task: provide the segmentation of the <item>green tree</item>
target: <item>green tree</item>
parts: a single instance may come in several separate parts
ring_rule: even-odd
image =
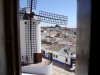
[[[54,26],[49,27],[52,28],[54,28]]]
[[[61,27],[61,26],[56,24],[55,27]]]

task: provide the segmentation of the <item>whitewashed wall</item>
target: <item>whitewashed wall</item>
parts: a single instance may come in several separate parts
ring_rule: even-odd
[[[48,53],[51,52],[49,53],[53,53],[53,51],[47,50],[42,49],[45,51],[45,56],[48,57]],[[46,54],[47,52],[47,56]]]
[[[37,26],[36,28],[37,40],[37,53],[41,53],[41,28],[39,24],[40,24],[40,21],[35,21]]]
[[[46,66],[23,66],[22,68],[22,72],[35,74],[44,75],[52,73],[52,63]]]
[[[59,53],[54,51],[53,52],[53,59],[58,60],[59,60]],[[56,59],[56,54],[58,57]],[[55,54],[55,58],[54,56]]]
[[[45,50],[45,56],[48,57],[48,54],[46,56],[46,52],[47,53],[49,52],[54,54],[55,56],[55,58],[53,55],[53,59],[56,60],[61,61],[59,62],[65,63],[66,62],[66,64],[70,65],[71,61],[71,58],[67,58],[68,62],[67,63],[66,61],[66,57],[62,55],[59,54],[59,52],[57,52],[49,50],[46,49],[46,51],[43,47],[44,52]],[[56,54],[58,57],[56,58]],[[71,53],[68,54],[71,55]]]

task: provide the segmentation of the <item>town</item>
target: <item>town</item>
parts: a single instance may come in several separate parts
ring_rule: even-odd
[[[52,53],[52,57],[53,61],[57,61],[59,63],[65,64],[69,66],[72,66],[72,61],[75,60],[76,54],[76,28],[72,28],[62,27],[58,25],[56,25],[53,27],[54,26],[48,27],[41,27],[41,47],[44,57],[48,57],[48,53]],[[71,56],[74,58],[68,58],[69,55],[69,57]]]

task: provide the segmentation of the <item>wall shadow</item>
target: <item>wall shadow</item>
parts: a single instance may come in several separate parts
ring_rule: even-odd
[[[53,66],[54,65],[61,68],[65,69],[67,71],[76,73],[75,72],[75,68],[74,70],[69,70],[72,68],[68,66],[64,66],[64,64],[61,64],[57,62],[53,62]]]

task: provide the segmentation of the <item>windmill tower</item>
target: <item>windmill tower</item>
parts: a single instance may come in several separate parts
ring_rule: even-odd
[[[28,56],[31,64],[32,63],[34,62],[35,63],[38,61],[33,59],[35,56],[36,58],[35,54],[39,53],[37,54],[41,56],[41,28],[39,24],[40,24],[40,20],[36,17],[38,16],[34,16],[34,18],[32,18],[31,24],[31,28],[30,26],[30,22],[29,17],[26,16],[28,15],[23,14],[25,15],[21,15],[20,18],[20,26],[21,30],[20,28],[21,32],[21,36],[20,34],[21,38],[21,42],[22,40],[21,44],[25,46],[21,46],[22,50],[21,48],[21,55],[25,56],[23,57]],[[26,7],[21,10],[27,13],[31,13],[28,11],[30,9]],[[41,59],[39,60],[41,63],[42,60],[42,56]],[[31,29],[31,33],[30,31]]]
[[[59,15],[47,12],[41,11],[39,11],[39,15],[36,14],[31,10],[34,9],[36,10],[36,6],[37,0],[27,0],[27,4],[28,6],[22,9],[20,9],[20,28],[21,36],[20,34],[21,38],[21,55],[26,56],[28,56],[30,61],[30,63],[35,63],[42,62],[42,58],[41,47],[41,31],[39,23],[40,25],[40,22],[44,22],[53,24],[66,25],[67,25],[68,19],[68,17],[67,16]]]

